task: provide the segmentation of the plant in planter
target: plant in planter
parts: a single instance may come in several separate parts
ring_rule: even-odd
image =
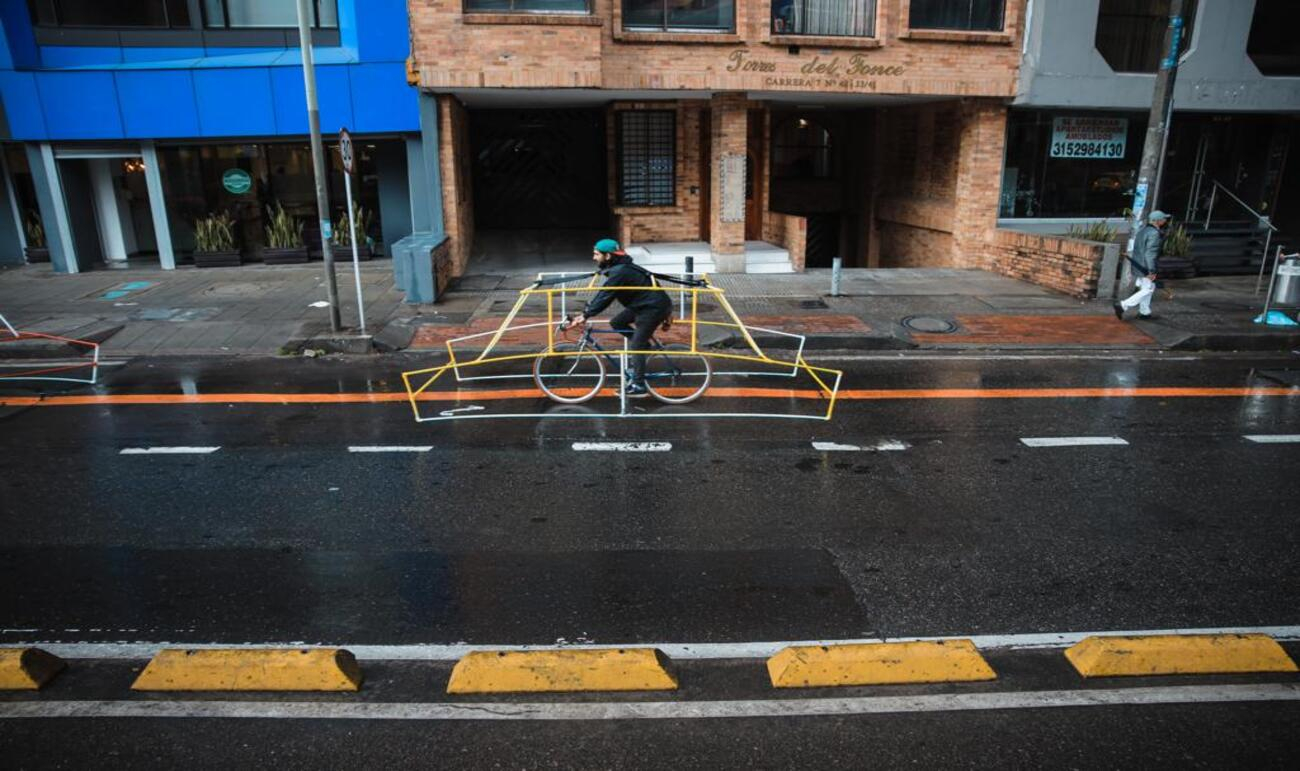
[[[196,220],[194,228],[196,246],[194,254],[195,266],[201,268],[238,266],[242,263],[241,254],[236,245],[234,232],[235,222],[232,216],[226,212],[210,213],[207,217]]]
[[[372,214],[362,207],[354,203],[353,216],[355,220],[358,239],[357,255],[359,260],[366,261],[372,259],[372,251],[369,238],[365,235],[368,231]],[[345,212],[333,225],[334,235],[330,242],[342,252],[341,259],[350,259],[352,243],[350,223]]]
[[[1117,227],[1110,224],[1108,220],[1104,220],[1083,225],[1074,224],[1069,227],[1065,235],[1069,237],[1089,241],[1108,243],[1114,241],[1118,231]]]
[[[27,245],[25,251],[27,263],[46,263],[50,261],[50,253],[46,241],[45,232],[39,214],[34,211],[30,211],[24,223]]]
[[[1164,278],[1189,278],[1194,276],[1197,270],[1195,260],[1190,254],[1191,250],[1192,238],[1181,224],[1176,227],[1171,227],[1165,237],[1162,252],[1157,265],[1157,274]]]
[[[263,259],[266,264],[295,264],[308,262],[309,256],[303,236],[303,224],[285,211],[282,205],[277,202],[274,206],[267,207],[268,222],[265,229],[267,245],[262,251]]]

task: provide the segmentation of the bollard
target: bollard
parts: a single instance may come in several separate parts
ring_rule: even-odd
[[[842,257],[833,257],[832,262],[831,287],[830,296],[835,297],[840,296],[840,286],[842,270]]]
[[[684,279],[692,279],[694,275],[694,257],[689,255],[685,257],[685,272],[683,276]],[[682,289],[679,293],[679,304],[680,308],[679,315],[680,319],[686,319],[686,291],[684,285]]]

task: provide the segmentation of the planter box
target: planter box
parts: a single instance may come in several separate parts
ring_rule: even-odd
[[[214,252],[209,253],[195,252],[193,256],[195,266],[199,268],[220,267],[236,267],[242,264],[241,254],[237,249],[232,251]]]
[[[270,265],[293,264],[302,264],[308,262],[308,249],[305,247],[287,248],[288,249],[264,248],[261,253],[264,264]]]
[[[332,244],[331,248],[333,256],[336,261],[352,262],[352,250],[350,245],[346,247]],[[358,261],[370,261],[373,256],[370,246],[367,244],[358,245]]]
[[[48,248],[42,247],[27,247],[25,250],[26,259],[28,263],[46,263],[50,262],[50,252]]]

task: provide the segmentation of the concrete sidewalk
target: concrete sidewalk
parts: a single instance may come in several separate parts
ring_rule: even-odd
[[[1300,331],[1252,324],[1260,306],[1251,276],[1174,281],[1156,297],[1154,322],[1116,321],[1108,301],[1082,301],[995,274],[970,270],[932,269],[852,270],[845,270],[840,297],[829,297],[829,270],[783,275],[720,274],[713,279],[747,324],[807,335],[810,349],[1071,349],[1290,350],[1300,347]],[[143,268],[56,276],[46,265],[0,270],[0,311],[19,329],[103,342],[104,355],[270,355],[298,352],[329,330],[326,309],[314,306],[325,299],[323,271],[319,263],[302,266],[263,266],[202,270],[187,267],[174,271]],[[380,260],[362,266],[369,327],[385,349],[441,350],[446,338],[494,329],[532,279],[525,275],[470,275],[458,280],[437,305],[412,306],[392,286],[391,263]],[[357,323],[351,266],[340,264],[338,274],[344,325]],[[57,346],[35,353],[22,354],[18,343],[0,346],[0,356],[68,354]],[[725,315],[711,298],[701,298],[701,318],[723,320]],[[545,319],[545,304],[538,298],[524,310],[525,317]],[[761,334],[763,345],[788,346],[788,338]],[[724,344],[735,342],[714,334],[710,342]]]

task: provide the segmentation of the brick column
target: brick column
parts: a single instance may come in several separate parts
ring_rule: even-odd
[[[747,149],[747,96],[743,93],[717,93],[711,100],[711,229],[710,247],[718,272],[744,272],[745,194],[744,172]],[[735,210],[728,212],[728,201],[732,202]]]
[[[989,268],[992,263],[991,248],[999,207],[1008,108],[1000,101],[989,99],[966,99],[962,103],[953,231],[953,266],[963,268]]]

